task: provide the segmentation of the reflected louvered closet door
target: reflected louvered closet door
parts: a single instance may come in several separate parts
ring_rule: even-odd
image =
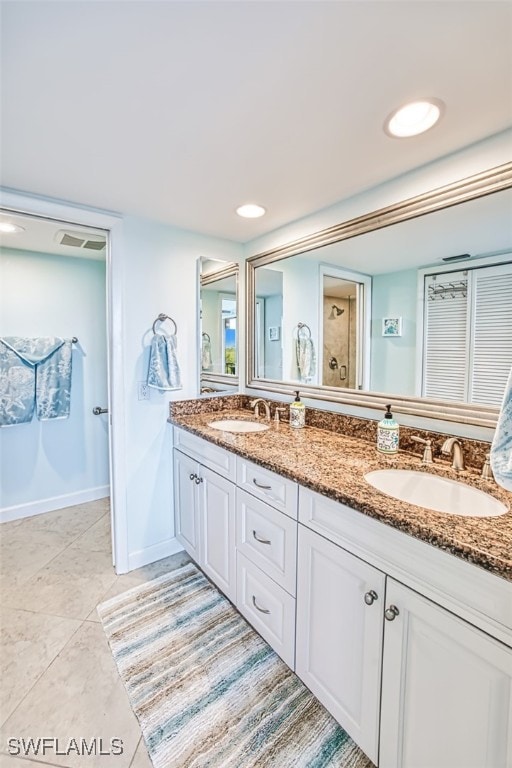
[[[512,263],[488,268],[474,270],[472,312],[473,319],[472,328],[473,336],[469,402],[500,406],[508,377],[512,364]]]
[[[512,262],[499,265],[483,267],[473,267],[463,271],[426,275],[425,280],[425,300],[422,395],[426,397],[500,407],[509,372],[512,366]]]
[[[425,276],[424,362],[422,395],[428,398],[438,398],[451,401],[465,401],[467,390],[467,365],[469,344],[468,299],[468,273],[460,272]]]

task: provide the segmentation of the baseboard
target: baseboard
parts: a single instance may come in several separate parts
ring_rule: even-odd
[[[101,499],[110,496],[110,485],[105,485],[93,488],[27,503],[4,508],[0,509],[0,522],[7,522],[25,518],[60,509]]]
[[[158,544],[130,553],[128,559],[128,569],[131,571],[177,553],[183,551],[183,547],[175,537]]]

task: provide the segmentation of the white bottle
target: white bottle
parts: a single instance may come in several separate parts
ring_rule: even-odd
[[[399,426],[393,417],[391,410],[391,405],[386,405],[387,409],[384,418],[377,424],[377,450],[383,453],[390,454],[394,454],[398,452],[399,448]]]
[[[305,427],[305,405],[300,400],[299,391],[296,391],[295,401],[291,403],[289,411],[290,411],[290,426],[296,428],[300,428]]]

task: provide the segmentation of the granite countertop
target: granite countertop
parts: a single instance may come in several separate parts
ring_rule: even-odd
[[[512,494],[504,490],[493,481],[483,480],[476,469],[468,469],[456,474],[448,461],[437,461],[429,468],[421,467],[421,445],[415,455],[402,451],[391,457],[377,452],[373,444],[365,440],[310,426],[300,429],[291,428],[287,422],[277,424],[272,421],[267,431],[255,433],[228,433],[209,427],[208,422],[220,419],[255,419],[246,409],[232,409],[190,415],[171,415],[171,423],[317,492],[487,570],[512,582]],[[406,469],[426,472],[450,479],[457,479],[488,493],[504,502],[510,511],[502,516],[488,518],[465,517],[440,513],[397,500],[374,489],[363,478],[368,471],[387,468]]]

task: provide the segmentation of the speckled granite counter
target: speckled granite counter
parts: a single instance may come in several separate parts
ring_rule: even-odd
[[[432,473],[448,478],[457,479],[489,493],[502,501],[512,510],[512,495],[491,481],[483,480],[477,470],[469,469],[457,474],[446,461],[438,461],[427,470],[420,465],[420,455],[402,451],[395,457],[380,455],[371,442],[311,426],[301,429],[293,429],[285,422],[278,424],[271,422],[268,431],[250,434],[238,434],[219,431],[208,426],[208,422],[221,418],[253,419],[252,413],[232,401],[224,403],[222,410],[190,414],[171,413],[171,423],[254,462],[395,528],[486,569],[512,582],[512,512],[493,518],[473,518],[443,514],[396,500],[372,488],[363,478],[371,470],[390,468],[410,469]]]

